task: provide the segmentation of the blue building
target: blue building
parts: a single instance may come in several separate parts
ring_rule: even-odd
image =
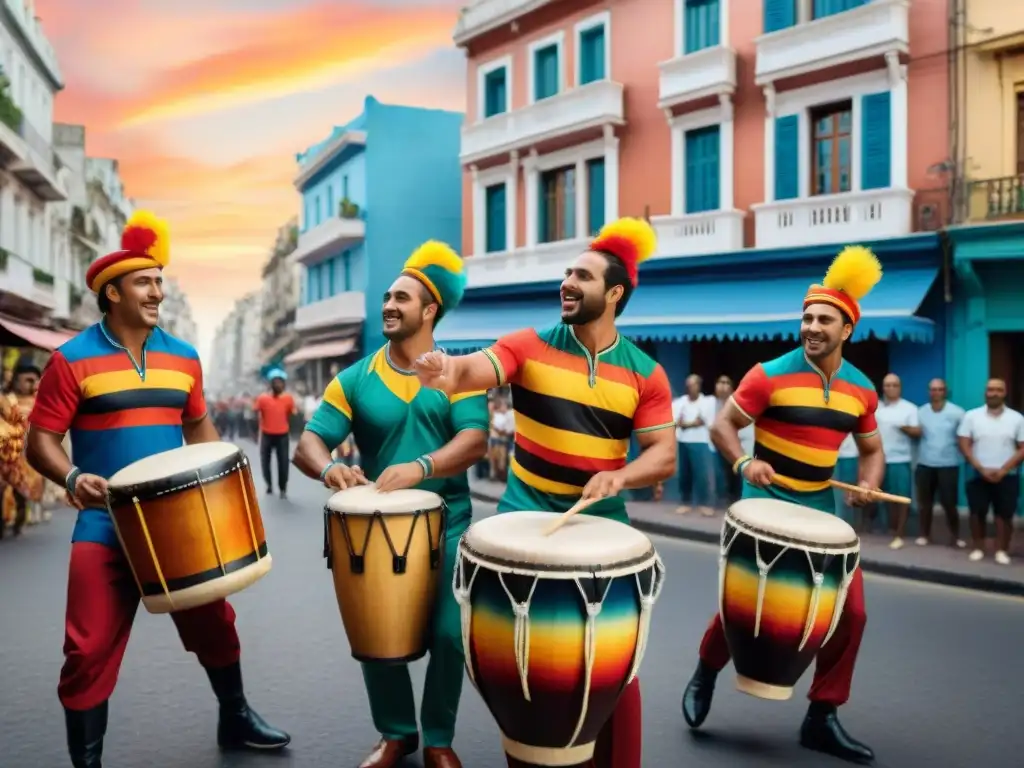
[[[303,197],[298,247],[290,257],[302,266],[301,300],[294,320],[301,347],[285,359],[315,391],[322,391],[333,366],[341,367],[382,343],[380,312],[381,298],[413,250],[427,239],[439,239],[457,248],[461,237],[461,169],[459,159],[461,113],[382,104],[372,97],[366,97],[363,112],[346,125],[335,127],[327,138],[297,156],[299,171],[294,184]]]

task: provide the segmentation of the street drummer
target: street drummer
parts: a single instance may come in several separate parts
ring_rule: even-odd
[[[800,335],[801,346],[778,358],[751,368],[717,417],[712,430],[713,444],[743,478],[743,498],[779,499],[836,514],[836,498],[828,482],[833,474],[841,443],[852,433],[859,450],[859,485],[865,492],[853,494],[849,502],[860,507],[872,501],[884,477],[884,457],[876,422],[877,393],[869,378],[842,357],[843,347],[861,317],[860,300],[880,281],[883,272],[875,255],[865,247],[853,246],[844,249],[831,265],[821,285],[812,285],[804,298]],[[855,664],[866,622],[863,577],[858,567],[850,585],[841,619],[828,644],[818,653],[814,677],[809,694],[810,704],[799,737],[802,746],[853,762],[866,763],[875,759],[871,749],[848,734],[837,718],[837,708],[848,701]],[[731,659],[720,614],[715,615],[701,642],[699,664],[684,693],[682,707],[686,721],[693,729],[702,725],[710,710],[716,677]],[[755,429],[755,457],[743,453],[738,432],[753,421]]]
[[[194,347],[158,328],[158,309],[163,298],[162,271],[170,259],[166,224],[147,211],[138,211],[130,218],[122,237],[122,249],[94,261],[86,273],[87,286],[95,293],[104,318],[60,347],[52,356],[42,376],[30,420],[27,448],[29,461],[41,474],[64,487],[79,510],[70,553],[63,667],[57,692],[65,712],[69,753],[74,768],[100,768],[108,715],[108,700],[114,689],[140,597],[107,509],[107,478],[135,461],[182,445],[219,440],[204,400],[200,359]],[[291,737],[268,724],[246,704],[239,662],[240,648],[232,606],[221,600],[204,606],[171,614],[185,649],[196,654],[207,673],[219,702],[218,742],[223,748],[269,750],[286,747]],[[61,445],[68,431],[76,466]]]
[[[423,384],[452,394],[510,384],[515,412],[515,452],[509,463],[508,485],[498,507],[499,512],[526,510],[564,512],[582,498],[599,500],[585,511],[629,523],[621,490],[651,487],[675,473],[676,451],[669,382],[662,367],[617,331],[615,323],[638,285],[638,265],[656,250],[656,236],[648,222],[628,217],[606,225],[586,250],[567,269],[561,288],[561,323],[540,330],[526,329],[501,338],[489,349],[463,357],[450,357],[437,350],[418,359],[416,369]],[[641,768],[642,714],[638,678],[623,693],[616,710],[598,741],[594,760],[597,768]],[[642,452],[634,461],[626,463],[631,435],[635,435]]]
[[[434,618],[434,627],[421,710],[424,768],[458,768],[462,765],[452,747],[465,670],[460,610],[451,587],[459,539],[471,522],[472,510],[466,471],[483,457],[487,451],[488,411],[485,390],[449,397],[422,388],[411,367],[418,356],[434,348],[433,330],[437,323],[461,301],[466,281],[461,258],[445,244],[430,240],[414,252],[384,296],[382,312],[385,346],[345,369],[328,384],[322,400],[298,444],[294,461],[299,470],[338,491],[373,480],[378,490],[386,492],[414,487],[440,494],[447,504],[445,563]],[[392,768],[419,749],[420,742],[413,691],[407,665],[366,662],[362,666],[372,717],[381,738],[359,768]],[[332,458],[332,453],[352,434],[364,462],[363,468]]]

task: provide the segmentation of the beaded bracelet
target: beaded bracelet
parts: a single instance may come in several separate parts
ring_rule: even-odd
[[[423,470],[423,479],[428,479],[432,477],[434,473],[434,463],[432,457],[428,455],[424,455],[414,460]]]
[[[741,474],[746,464],[754,459],[749,454],[745,454],[740,457],[734,463],[732,468],[734,473],[738,475]]]
[[[324,467],[320,474],[320,481],[323,482],[325,481],[326,474],[335,466],[340,463],[338,460],[332,460],[329,464]]]
[[[65,487],[69,494],[73,495],[75,494],[77,479],[81,474],[81,470],[77,467],[73,466],[66,476],[65,481]]]

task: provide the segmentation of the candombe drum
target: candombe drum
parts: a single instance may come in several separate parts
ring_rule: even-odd
[[[794,686],[819,651],[831,638],[841,617],[849,586],[859,564],[860,543],[857,534],[849,524],[834,515],[780,500],[744,499],[731,506],[726,515],[722,529],[720,567],[720,613],[736,672],[736,688],[745,693],[769,700],[788,700]]]
[[[188,609],[211,603],[247,588],[268,573],[272,565],[248,459],[239,448],[224,441],[188,445],[141,459],[116,472],[108,481],[108,509],[147,611],[158,614]]]
[[[330,498],[325,508],[325,556],[332,573],[338,604],[353,656],[357,660],[390,663],[403,663],[424,657],[429,645],[429,632],[440,579],[446,517],[446,509],[441,496],[424,490],[410,489],[382,493],[370,484],[339,491]]]
[[[454,590],[461,609],[463,638],[468,674],[499,725],[506,755],[528,766],[585,766],[592,759],[597,735],[612,714],[623,689],[637,674],[649,635],[651,612],[663,584],[664,568],[649,538],[625,524],[593,516],[578,515],[554,535],[543,532],[559,515],[541,512],[516,512],[487,518],[473,524],[461,539],[455,567]]]

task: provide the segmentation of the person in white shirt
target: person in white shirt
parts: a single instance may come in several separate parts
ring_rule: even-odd
[[[879,404],[876,415],[886,463],[885,475],[882,486],[883,492],[910,498],[912,494],[912,479],[911,468],[913,440],[921,435],[917,406],[901,397],[902,389],[900,378],[891,372],[883,380],[883,399]],[[909,504],[887,503],[889,529],[894,537],[890,545],[891,549],[900,549],[904,544],[903,538],[909,512]]]
[[[495,399],[495,406],[491,418],[489,438],[490,462],[490,479],[503,481],[507,480],[507,470],[509,454],[515,434],[514,421],[514,414],[505,398]]]
[[[984,545],[988,512],[991,506],[996,522],[996,546],[995,561],[1002,565],[1010,565],[1009,551],[1014,517],[1019,502],[1020,486],[1019,468],[1024,458],[1024,414],[1005,406],[1006,386],[1004,380],[993,378],[988,381],[985,395],[986,405],[967,412],[958,428],[959,447],[973,474],[969,474],[966,484],[966,492],[970,513],[972,548],[969,558],[974,561],[984,558]]]
[[[686,381],[686,394],[672,402],[673,416],[676,426],[676,438],[679,445],[678,462],[679,488],[681,503],[676,512],[686,514],[694,507],[707,517],[713,515],[711,493],[713,481],[711,459],[709,426],[713,421],[713,406],[701,392],[702,378],[692,374]]]
[[[727,507],[740,500],[742,488],[742,477],[733,471],[731,466],[715,448],[709,437],[709,448],[712,453],[712,460],[714,483],[714,500],[718,505]],[[733,393],[734,387],[732,379],[726,375],[720,375],[716,382],[714,395],[709,397],[710,405],[712,410],[710,424],[725,405]]]
[[[945,513],[951,538],[950,545],[962,549],[967,545],[959,536],[959,515],[958,506],[960,454],[958,446],[957,430],[964,416],[964,410],[947,400],[947,385],[943,380],[936,378],[929,383],[929,403],[919,408],[919,422],[922,433],[918,446],[918,460],[915,475],[917,496],[920,518],[920,535],[916,541],[917,545],[926,545],[931,542],[932,519],[936,496]]]
[[[853,485],[857,485],[859,481],[859,451],[854,436],[850,432],[840,445],[834,476],[836,480]],[[856,525],[856,511],[848,502],[848,492],[835,488],[836,506],[841,518],[852,525]]]

